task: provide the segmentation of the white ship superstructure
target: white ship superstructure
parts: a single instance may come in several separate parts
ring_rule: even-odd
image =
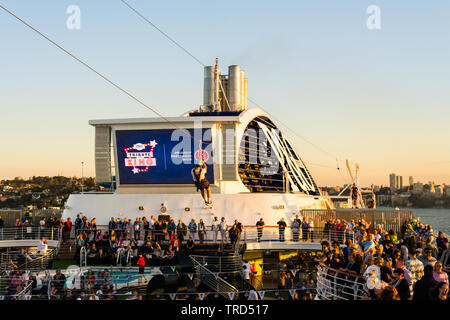
[[[176,220],[189,221],[193,218],[209,223],[214,216],[225,217],[228,223],[237,219],[246,225],[252,225],[262,217],[268,225],[274,225],[282,217],[289,221],[304,208],[324,209],[333,207],[331,200],[322,195],[305,164],[286,137],[277,127],[268,114],[257,108],[247,108],[247,80],[243,71],[237,66],[230,66],[228,75],[220,75],[217,61],[215,66],[205,67],[203,106],[179,117],[92,120],[88,123],[95,127],[95,155],[96,179],[101,185],[114,187],[111,192],[100,192],[72,194],[67,201],[63,216],[74,218],[80,213],[91,218],[96,217],[98,225],[107,224],[111,217],[125,217],[133,220],[137,217],[167,215]],[[206,207],[192,180],[191,171],[197,159],[203,159],[207,165],[207,177],[211,185],[213,208]]]

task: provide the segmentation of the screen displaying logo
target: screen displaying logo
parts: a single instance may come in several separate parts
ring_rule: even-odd
[[[154,149],[157,144],[156,140],[153,140],[145,144],[141,143],[137,143],[130,147],[123,149],[126,153],[125,164],[126,167],[133,167],[132,171],[135,175],[140,172],[148,172],[149,166],[156,166],[156,158],[153,157],[153,153]],[[149,152],[143,152],[148,148],[149,148]]]
[[[194,129],[188,129],[178,130],[174,129],[162,129],[158,130],[116,130],[117,163],[119,182],[121,184],[193,184],[193,180],[191,171],[195,166],[195,160],[203,160],[207,166],[206,178],[210,183],[214,183],[214,177],[213,158],[210,129],[202,129],[194,135]],[[198,135],[202,142],[199,146],[199,141],[191,138]]]
[[[203,160],[204,162],[208,162],[210,156],[209,155],[208,151],[204,149],[200,149],[202,150],[197,150],[194,155],[194,159],[197,160]]]

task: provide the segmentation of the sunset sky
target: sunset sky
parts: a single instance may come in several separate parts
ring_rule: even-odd
[[[155,24],[175,39],[200,60],[211,66],[218,56],[222,73],[227,74],[227,65],[238,64],[247,72],[249,98],[292,129],[297,135],[280,125],[308,166],[319,186],[349,183],[348,173],[336,171],[336,156],[343,170],[345,158],[360,165],[360,184],[388,185],[390,173],[402,174],[407,185],[409,175],[422,182],[450,183],[450,1],[315,0],[296,1],[164,1],[126,0]],[[94,176],[94,128],[88,125],[89,119],[151,117],[156,116],[33,32],[4,11],[0,9],[0,179],[38,175],[81,175],[81,161],[85,162],[85,175]],[[1,4],[159,111],[167,116],[177,116],[202,104],[203,67],[137,16],[119,0],[1,0]],[[78,5],[81,10],[81,30],[69,30],[66,25],[68,5]],[[368,30],[366,8],[375,4],[381,8],[381,30]]]

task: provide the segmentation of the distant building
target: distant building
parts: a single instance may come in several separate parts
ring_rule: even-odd
[[[435,193],[435,189],[434,182],[431,182],[430,180],[429,185],[430,185],[429,194],[430,194],[434,195]]]
[[[439,185],[437,185],[433,188],[435,189],[435,194],[433,194],[437,197],[441,197],[443,194],[443,186]]]
[[[398,177],[398,182],[397,189],[400,190],[403,188],[403,176],[398,176],[397,179]]]
[[[417,182],[413,184],[411,192],[413,194],[419,194],[423,193],[423,184],[419,182]]]
[[[443,191],[445,196],[449,197],[450,195],[450,186],[446,185],[444,185]]]
[[[389,176],[390,186],[391,191],[395,191],[397,189],[396,186],[396,175],[393,173],[392,172]]]
[[[413,186],[414,182],[414,178],[411,176],[409,178],[409,186]]]

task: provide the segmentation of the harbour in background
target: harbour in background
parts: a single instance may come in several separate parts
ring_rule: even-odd
[[[444,232],[448,236],[450,233],[450,209],[426,208],[400,208],[400,210],[411,210],[416,217],[420,218],[420,221],[425,224],[431,224],[435,231],[440,231]],[[379,209],[391,209],[393,208],[381,207],[376,208]]]

